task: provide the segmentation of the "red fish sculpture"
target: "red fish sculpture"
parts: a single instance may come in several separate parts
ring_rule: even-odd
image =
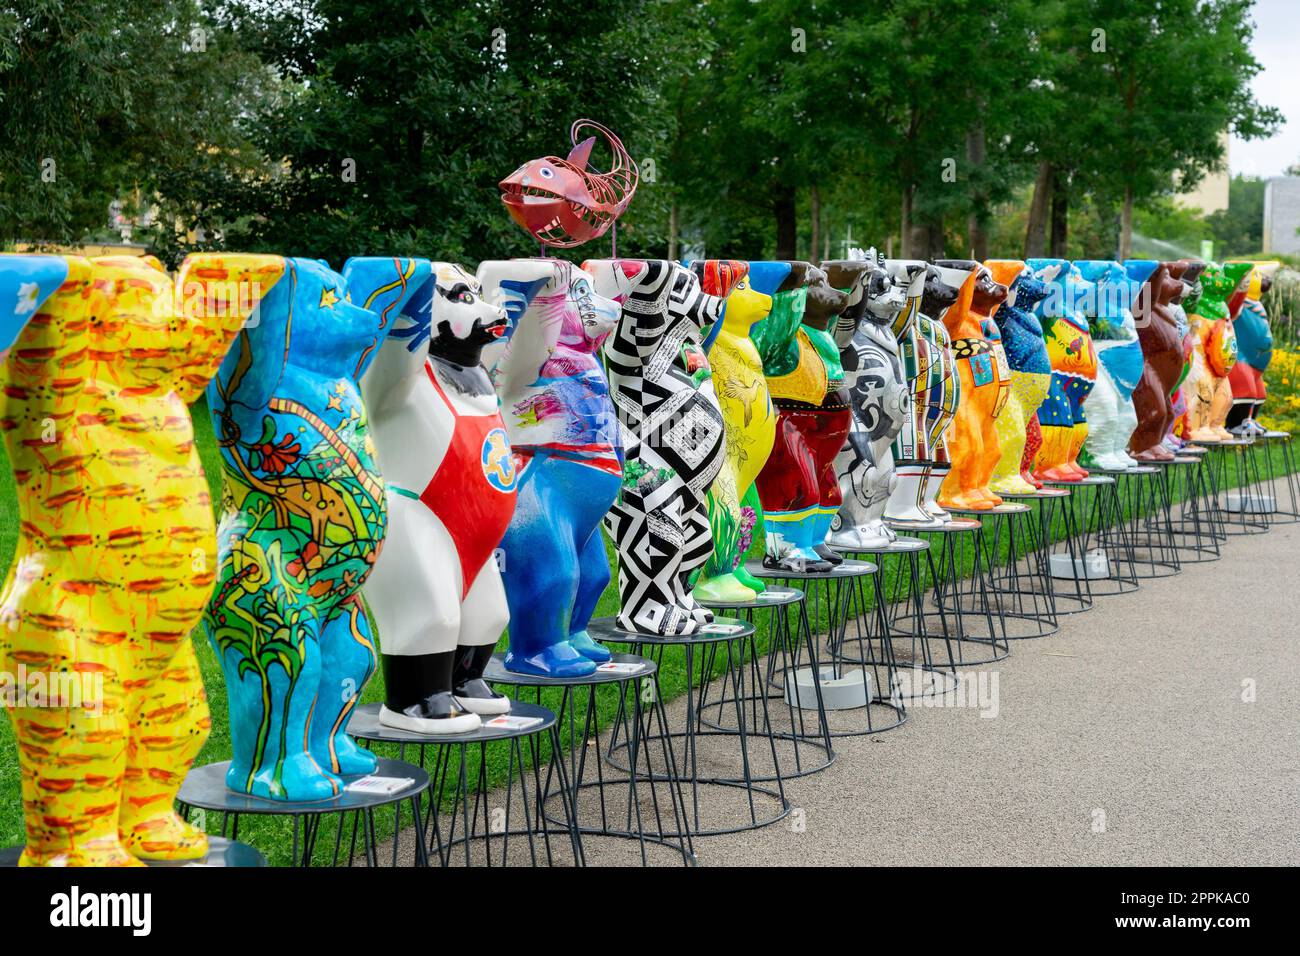
[[[571,126],[570,136],[573,147],[566,159],[550,156],[529,161],[499,183],[502,201],[514,221],[546,247],[571,248],[603,235],[628,206],[638,186],[639,170],[618,137],[605,127],[591,120],[579,119]],[[588,168],[595,135],[579,140],[580,132],[591,130],[604,136],[612,154],[612,166],[608,172],[600,173]]]

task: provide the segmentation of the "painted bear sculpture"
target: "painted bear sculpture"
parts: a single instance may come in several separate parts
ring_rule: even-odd
[[[1203,454],[1208,452],[1207,448],[1190,444],[1182,433],[1186,423],[1187,399],[1186,380],[1191,372],[1195,351],[1188,310],[1199,300],[1201,289],[1200,280],[1209,263],[1199,260],[1191,260],[1181,277],[1182,289],[1170,302],[1170,310],[1173,315],[1178,334],[1181,338],[1183,360],[1175,388],[1171,394],[1170,410],[1173,418],[1168,427],[1162,443],[1172,454]]]
[[[763,373],[762,361],[749,331],[770,312],[773,293],[790,270],[785,263],[767,262],[751,263],[732,260],[696,260],[690,267],[700,277],[702,291],[725,299],[722,317],[705,342],[727,434],[724,461],[709,491],[708,504],[714,549],[695,583],[695,596],[704,603],[741,603],[754,600],[766,587],[744,569],[742,541],[752,530],[756,517],[744,504],[761,469],[771,453],[777,431],[777,417]]]
[[[1006,300],[1007,288],[994,280],[988,269],[973,260],[943,260],[936,263],[939,268],[959,270],[965,273],[958,300],[943,313],[942,320],[950,336],[960,382],[960,400],[949,438],[950,470],[943,482],[938,503],[946,509],[991,510],[1003,501],[987,487],[1000,457],[996,421],[1006,403],[1010,385],[1010,373],[1000,342],[992,336],[990,314]]]
[[[908,306],[907,284],[897,284],[876,250],[857,251],[861,257],[821,263],[831,285],[848,293],[849,301],[834,328],[853,417],[847,442],[835,460],[843,502],[831,528],[830,545],[840,550],[854,552],[887,547],[897,536],[884,523],[884,509],[895,486],[893,445],[905,423],[912,417],[911,384],[903,368],[896,331],[899,318]]]
[[[1090,427],[1082,459],[1085,466],[1109,470],[1129,470],[1139,463],[1127,454],[1127,445],[1138,420],[1131,396],[1142,376],[1144,360],[1132,309],[1141,291],[1157,264],[1150,260],[1133,260],[1128,267],[1114,260],[1081,260],[1074,263],[1086,280],[1095,284],[1095,294],[1085,306],[1091,334],[1098,357],[1098,372],[1095,386],[1084,405]]]
[[[931,525],[936,520],[925,509],[926,475],[934,464],[930,443],[929,400],[933,379],[941,373],[945,358],[934,343],[934,336],[926,331],[933,323],[921,311],[927,288],[938,276],[938,269],[921,260],[891,260],[884,262],[896,284],[904,288],[905,306],[896,318],[892,328],[908,389],[910,412],[905,418],[891,449],[894,466],[894,482],[882,516],[888,521],[905,521],[919,525]]]
[[[386,693],[379,719],[386,726],[428,735],[464,733],[478,729],[482,717],[507,712],[508,700],[488,688],[481,676],[509,617],[496,550],[514,511],[516,471],[495,392],[481,359],[484,349],[507,335],[506,310],[484,300],[478,279],[456,264],[418,260],[365,258],[349,260],[343,272],[353,295],[368,304],[373,295],[403,281],[414,291],[389,313],[378,350],[361,380],[361,392],[370,416],[371,431],[386,490],[390,525],[384,549],[364,587],[377,626]]]
[[[1038,410],[1042,441],[1033,472],[1039,480],[1051,482],[1076,482],[1088,477],[1088,472],[1077,464],[1077,457],[1089,432],[1083,403],[1096,383],[1097,359],[1086,316],[1078,305],[1096,291],[1070,263],[1062,259],[1029,259],[1027,264],[1048,287],[1048,294],[1038,303],[1035,312],[1041,323],[1052,369],[1049,394]]]
[[[187,257],[174,283],[154,258],[0,257],[0,329],[21,330],[0,373],[0,422],[16,484],[19,516],[17,550],[0,598],[0,671],[51,675],[45,699],[12,701],[26,824],[23,866],[139,866],[142,860],[198,860],[207,853],[207,836],[174,813],[175,794],[209,733],[210,718],[191,635],[213,586],[217,544],[211,504],[187,405],[198,398],[235,336],[285,268],[279,257],[208,254]]]
[[[1249,290],[1254,280],[1257,265],[1252,262],[1233,261],[1224,264],[1224,269],[1237,278],[1237,284],[1227,301],[1228,319],[1222,331],[1224,341],[1218,351],[1223,357],[1222,366],[1212,358],[1209,364],[1214,375],[1214,389],[1209,416],[1209,425],[1222,441],[1237,437],[1227,429],[1227,422],[1233,406],[1233,392],[1230,376],[1238,363],[1240,348],[1237,332],[1237,322],[1249,298]]]
[[[766,379],[779,417],[774,449],[755,481],[764,514],[766,551],[763,564],[771,569],[825,572],[843,560],[825,542],[841,501],[834,461],[848,436],[851,418],[838,349],[830,327],[847,302],[849,296],[831,287],[824,271],[810,264],[791,261],[791,296],[775,300],[768,318],[756,326],[753,335],[763,360]],[[798,323],[789,323],[789,311],[801,312]]]
[[[985,263],[995,281],[1007,287],[1007,299],[992,316],[998,328],[1010,371],[1010,387],[1007,404],[996,423],[1000,456],[992,474],[990,489],[998,495],[1025,495],[1035,493],[1040,486],[1024,468],[1026,450],[1031,432],[1037,430],[1037,413],[1050,388],[1051,368],[1040,322],[1031,310],[1047,293],[1047,286],[1034,276],[1021,260],[989,260]]]
[[[1257,420],[1267,394],[1263,376],[1271,361],[1273,342],[1269,318],[1262,299],[1272,286],[1273,277],[1281,266],[1279,261],[1256,262],[1244,304],[1234,323],[1238,347],[1238,360],[1228,374],[1233,402],[1224,425],[1232,435],[1248,437],[1261,435],[1268,431]]]
[[[935,265],[927,280],[922,301],[922,314],[919,323],[935,361],[930,365],[926,396],[927,408],[926,415],[927,441],[931,456],[924,472],[921,499],[922,520],[933,524],[946,522],[951,518],[937,500],[944,482],[952,467],[950,444],[952,427],[963,399],[962,382],[952,338],[942,318],[956,302],[972,270],[961,267]]]
[[[627,631],[668,636],[695,633],[712,622],[712,614],[692,596],[690,580],[713,552],[706,496],[725,456],[725,427],[703,343],[704,334],[721,316],[723,299],[702,292],[697,276],[680,264],[664,260],[611,259],[586,261],[582,267],[594,277],[597,294],[621,303],[620,317],[604,348],[610,392],[619,418],[624,449],[624,475],[618,495],[604,520],[618,551],[619,626]]]
[[[587,676],[610,657],[610,652],[588,634],[588,624],[611,575],[599,524],[618,494],[623,472],[618,422],[598,353],[620,315],[620,303],[595,293],[595,277],[569,262],[554,257],[483,262],[477,272],[487,298],[506,307],[514,331],[504,345],[493,345],[485,356],[494,379],[519,473],[516,509],[501,544],[504,583],[511,616],[509,648],[504,659],[507,670],[541,677],[568,678]]]
[[[1220,265],[1211,263],[1200,278],[1200,294],[1193,306],[1188,308],[1193,347],[1190,368],[1183,385],[1187,409],[1184,416],[1183,437],[1198,442],[1216,442],[1231,439],[1231,434],[1214,423],[1216,398],[1236,359],[1236,343],[1232,331],[1232,319],[1228,302],[1252,267],[1249,263],[1231,263]]]
[[[222,457],[223,497],[218,532],[219,571],[201,625],[225,672],[233,754],[225,782],[233,790],[276,800],[307,801],[332,798],[343,791],[343,777],[373,772],[377,759],[346,735],[346,725],[375,667],[374,639],[359,593],[378,557],[388,528],[387,496],[359,383],[396,317],[420,283],[418,262],[408,261],[398,271],[407,278],[352,302],[345,277],[315,259],[285,258],[283,277],[261,302],[257,322],[244,327],[207,390],[207,401]]]
[[[1163,445],[1163,438],[1172,419],[1171,395],[1176,387],[1183,368],[1183,338],[1171,304],[1184,288],[1181,279],[1189,263],[1184,260],[1157,262],[1150,260],[1127,260],[1124,265],[1132,279],[1151,269],[1144,289],[1135,302],[1133,309],[1137,334],[1143,358],[1142,372],[1132,396],[1137,423],[1129,439],[1128,449],[1131,457],[1138,462],[1173,460],[1174,454]]]

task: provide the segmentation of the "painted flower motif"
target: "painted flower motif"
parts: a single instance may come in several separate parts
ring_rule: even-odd
[[[754,509],[748,506],[742,506],[740,510],[740,533],[737,544],[735,566],[739,566],[744,556],[748,551],[751,545],[753,537],[753,531],[757,522],[757,515]]]
[[[299,555],[286,565],[286,571],[300,581],[304,580],[309,570],[316,570],[321,565],[321,558],[318,545],[314,540],[309,540],[302,549]]]
[[[301,453],[301,446],[291,434],[285,434],[278,443],[264,442],[254,447],[260,457],[262,470],[271,474],[282,474],[298,461]]]
[[[27,315],[35,312],[39,299],[39,287],[37,283],[25,282],[20,284],[17,294],[17,300],[14,310],[16,315]]]

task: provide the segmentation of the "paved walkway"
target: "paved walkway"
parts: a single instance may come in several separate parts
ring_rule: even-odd
[[[820,773],[787,782],[787,792],[796,811],[791,818],[758,831],[696,840],[699,865],[1221,865],[1300,864],[1300,525],[1280,525],[1263,535],[1230,538],[1221,561],[1187,566],[1175,577],[1145,581],[1135,594],[1100,598],[1089,612],[1064,618],[1057,635],[1013,643],[1010,658],[984,669],[990,698],[980,707],[937,709],[914,705],[907,723],[887,733],[836,741],[837,762]],[[635,843],[591,838],[584,842],[589,865],[639,863]],[[702,744],[701,759],[707,763],[725,744],[716,737]],[[668,706],[675,720],[681,720],[682,699]],[[651,862],[674,863],[661,848]]]
[[[914,709],[906,725],[887,733],[837,742],[837,764],[819,774],[789,783],[791,802],[802,810],[802,832],[788,821],[757,832],[698,840],[696,848],[701,865],[953,864],[1214,865],[1300,864],[1300,526],[1286,524],[1260,536],[1231,538],[1219,562],[1188,566],[1176,577],[1144,582],[1135,594],[1098,599],[1095,609],[1065,619],[1057,636],[1013,643],[1011,658],[985,669],[997,677],[997,717],[982,717],[978,709]]]

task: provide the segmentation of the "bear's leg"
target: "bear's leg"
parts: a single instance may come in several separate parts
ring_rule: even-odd
[[[814,533],[814,549],[818,555],[834,564],[839,564],[844,559],[826,542],[832,524],[843,502],[843,497],[835,466],[837,457],[845,445],[853,420],[853,414],[848,405],[847,396],[835,396],[827,399],[829,407],[823,406],[810,415],[809,420],[813,427],[806,439],[815,457],[820,506]]]
[[[1034,412],[1028,418],[1026,422],[1025,443],[1020,463],[1020,472],[1022,479],[1036,490],[1044,487],[1035,472],[1038,456],[1043,444],[1043,435],[1038,413]]]
[[[922,506],[927,515],[940,521],[947,521],[949,516],[937,501],[942,486],[953,466],[949,440],[952,425],[965,398],[963,392],[962,377],[956,366],[956,360],[950,343],[940,324],[935,331],[944,338],[937,346],[938,353],[936,386],[930,392],[931,411],[929,444],[933,450],[923,477]]]
[[[738,545],[737,563],[734,572],[738,581],[758,594],[767,589],[762,580],[749,573],[745,566],[744,556],[752,543],[752,536],[763,518],[764,514],[756,483],[751,481],[741,500],[741,516],[742,538]],[[752,517],[746,514],[746,508],[752,513]],[[746,545],[742,549],[739,545]]]
[[[630,478],[625,480],[621,498],[611,508],[605,520],[618,549],[620,608],[617,625],[627,631],[665,635],[693,633],[697,625],[687,610],[676,604],[676,578],[685,541],[681,498],[687,491],[685,484],[670,467],[660,467],[657,459],[637,461],[653,477],[638,483]]]
[[[992,408],[987,396],[997,389],[988,385],[976,389],[972,358],[958,360],[957,368],[960,376],[962,400],[956,411],[947,438],[951,469],[943,479],[939,494],[939,503],[944,509],[988,510],[993,507],[991,501],[977,492],[981,457],[984,453],[983,430],[983,418],[991,416]]]
[[[1080,463],[1086,467],[1110,470],[1122,470],[1124,466],[1114,455],[1113,448],[1117,431],[1119,427],[1118,416],[1119,399],[1115,384],[1103,361],[1100,365],[1096,384],[1088,396],[1085,408],[1089,424],[1085,442],[1081,451]],[[1102,344],[1098,351],[1104,356],[1106,344]]]
[[[576,677],[594,673],[594,667],[569,641],[571,612],[579,586],[580,571],[575,540],[574,510],[583,509],[589,489],[574,483],[575,473],[595,471],[555,458],[536,454],[521,475],[515,513],[500,546],[505,562],[501,570],[509,609],[510,639],[505,661],[508,670],[537,676]],[[615,490],[602,499],[606,507],[618,488],[618,476],[606,475]],[[587,524],[588,532],[600,516]]]
[[[1221,440],[1231,440],[1234,436],[1226,429],[1225,424],[1233,402],[1232,390],[1228,376],[1215,377],[1213,396],[1211,401],[1210,426]]]
[[[819,465],[805,438],[814,426],[801,422],[801,417],[808,414],[806,409],[783,409],[778,409],[778,430],[773,450],[755,482],[763,505],[766,542],[765,563],[768,567],[800,571],[828,571],[832,565],[815,552],[817,524],[820,510]]]
[[[193,646],[188,633],[181,641],[174,657],[158,672],[130,693],[130,733],[119,825],[123,845],[136,857],[148,860],[190,860],[203,858],[209,845],[203,831],[183,821],[174,811],[174,799],[189,769],[207,739],[211,724],[206,698]]]
[[[364,585],[365,598],[377,628],[386,695],[379,717],[381,724],[430,736],[470,732],[482,725],[479,717],[460,708],[453,694],[454,659],[461,626],[462,575],[456,543],[440,519],[420,500],[389,493],[389,528],[385,546]]]
[[[703,606],[694,595],[690,582],[691,577],[708,559],[713,549],[706,502],[688,497],[684,504],[684,542],[680,565],[676,578],[675,592],[679,605],[687,609],[697,624],[703,625],[712,623],[713,613]]]
[[[10,708],[18,750],[25,815],[26,843],[19,866],[142,866],[119,841],[118,821],[129,734],[128,718],[118,668],[106,661],[103,682],[74,706],[48,706],[46,701],[30,700],[31,685],[21,687],[33,705]]]
[[[453,690],[458,703],[467,711],[484,717],[510,712],[509,699],[491,688],[482,678],[495,647],[510,621],[510,614],[501,575],[494,555],[479,571],[461,607],[461,626],[453,673]]]
[[[1067,393],[1069,379],[1057,370],[1050,375],[1049,392],[1038,413],[1041,443],[1036,459],[1035,474],[1038,479],[1045,481],[1079,481],[1082,476],[1068,466],[1070,442],[1073,426],[1073,406]]]
[[[347,723],[376,668],[376,652],[370,625],[359,594],[354,594],[341,603],[335,614],[324,624],[321,634],[322,667],[319,686],[318,702],[311,718],[311,750],[317,761],[332,773],[344,776],[373,773],[377,765],[375,754],[360,747],[346,732]]]
[[[227,691],[232,757],[225,781],[233,791],[280,800],[323,800],[341,793],[341,781],[316,762],[308,748],[308,728],[317,695],[322,663],[319,642],[319,624],[312,602],[294,605],[289,596],[299,589],[280,581],[278,566],[266,558],[273,537],[221,541],[222,562],[216,590],[200,622],[222,666]]]
[[[610,651],[589,636],[587,628],[599,600],[608,586],[610,579],[609,562],[605,547],[604,538],[596,526],[588,533],[579,555],[579,568],[578,589],[570,621],[569,641],[582,655],[595,662],[599,663],[610,660]]]
[[[1073,423],[1070,436],[1068,465],[1082,478],[1088,477],[1087,470],[1079,466],[1077,460],[1087,438],[1089,427],[1085,406],[1085,401],[1095,386],[1095,379],[1086,379],[1073,376],[1069,381],[1067,393],[1070,400]]]
[[[708,601],[746,601],[754,599],[756,593],[740,582],[734,571],[740,534],[740,504],[736,484],[736,470],[732,461],[725,461],[709,490],[707,507],[711,529],[712,550],[702,569],[695,586],[699,598]]]

